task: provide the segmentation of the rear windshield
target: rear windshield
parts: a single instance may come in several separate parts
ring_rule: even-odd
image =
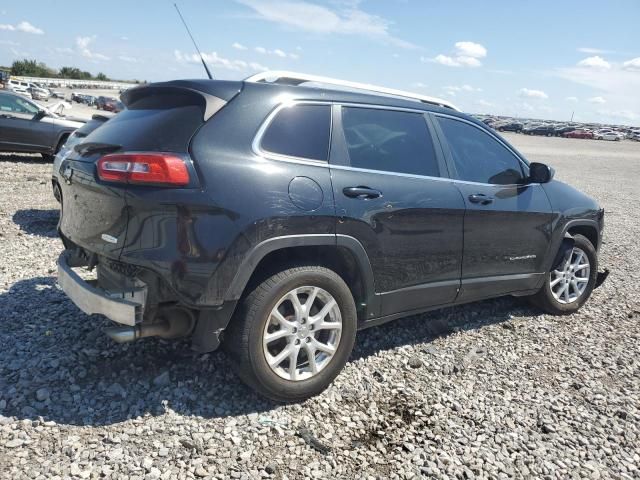
[[[158,151],[187,153],[190,139],[203,122],[203,111],[201,106],[195,104],[187,98],[179,94],[171,94],[158,94],[143,98],[133,104],[86,137],[82,143],[88,142],[105,144],[120,145],[123,150],[134,151]]]

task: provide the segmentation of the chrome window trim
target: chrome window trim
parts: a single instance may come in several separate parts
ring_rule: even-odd
[[[360,103],[316,100],[292,100],[278,104],[267,116],[259,128],[252,142],[252,151],[260,157],[282,162],[328,168],[332,169],[394,176],[399,177],[441,181],[473,185],[492,186],[504,188],[513,187],[532,186],[539,185],[538,183],[524,184],[494,184],[468,181],[447,177],[436,177],[369,169],[340,165],[330,164],[329,161],[311,159],[274,153],[263,149],[260,144],[264,134],[276,115],[284,108],[294,105],[338,105],[348,107],[370,108],[384,110],[400,111],[424,115],[432,114],[449,118],[467,123],[484,132],[481,128],[465,119],[454,116],[417,109]],[[496,137],[485,131],[511,152],[522,162],[522,158]],[[333,123],[330,127],[330,150],[333,131]]]
[[[330,116],[329,143],[327,151],[327,160],[321,160],[295,156],[276,153],[263,149],[261,145],[262,139],[266,131],[279,112],[285,108],[292,106],[303,105],[326,105],[331,106],[333,102],[305,100],[294,100],[281,103],[272,110],[263,122],[256,134],[252,143],[252,149],[255,154],[262,157],[275,160],[317,166],[328,165],[330,152],[332,131],[332,116],[330,110]]]
[[[282,109],[292,106],[299,105],[338,105],[346,107],[350,107],[398,111],[418,114],[423,115],[428,114],[429,110],[424,110],[401,107],[386,106],[373,104],[346,102],[327,101],[319,100],[291,100],[279,104],[269,113],[259,128],[252,142],[252,151],[257,155],[264,158],[292,163],[318,166],[329,165],[330,150],[333,131],[333,123],[331,118],[328,156],[327,160],[319,160],[302,157],[280,154],[263,149],[261,145],[262,138],[273,120]],[[388,174],[399,176],[405,176],[419,178],[439,179],[444,178],[448,180],[453,180],[447,177],[432,177],[377,170],[362,169],[354,167],[331,165],[331,168],[351,169],[357,171]]]

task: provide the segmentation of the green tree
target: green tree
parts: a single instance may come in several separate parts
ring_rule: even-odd
[[[100,72],[95,76],[96,80],[106,81],[109,80],[107,76],[104,73]]]

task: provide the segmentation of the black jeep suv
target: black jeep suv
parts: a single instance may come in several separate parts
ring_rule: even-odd
[[[211,351],[223,344],[241,378],[265,396],[282,401],[297,401],[321,392],[341,370],[350,355],[357,330],[430,309],[505,295],[527,296],[548,313],[574,313],[586,301],[595,285],[604,214],[593,199],[554,179],[551,167],[529,162],[493,130],[440,100],[423,97],[404,98],[385,88],[367,93],[299,85],[304,82],[291,76],[273,82],[189,80],[153,84],[129,90],[121,97],[127,109],[89,134],[63,157],[57,171],[63,208],[58,231],[66,248],[59,260],[59,284],[83,312],[104,314],[119,325],[106,333],[119,342],[149,336],[172,338],[190,336],[196,351]],[[94,281],[78,274],[79,266],[95,272]]]

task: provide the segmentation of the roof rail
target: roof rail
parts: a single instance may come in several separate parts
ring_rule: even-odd
[[[384,87],[321,76],[285,71],[266,71],[251,76],[245,79],[246,82],[269,82],[286,85],[292,85],[296,86],[308,82],[312,82],[366,91],[374,93],[405,98],[452,109],[458,111],[460,111],[456,106],[446,100],[410,92]]]

